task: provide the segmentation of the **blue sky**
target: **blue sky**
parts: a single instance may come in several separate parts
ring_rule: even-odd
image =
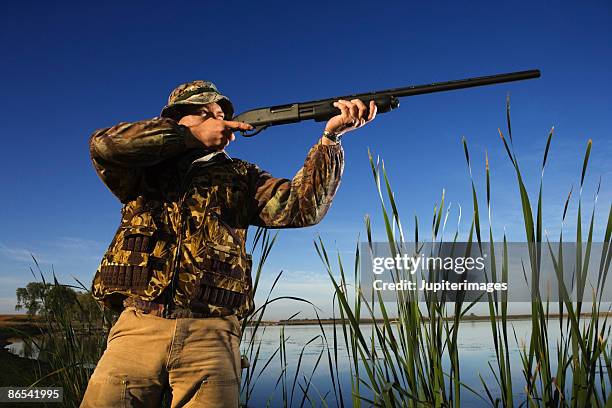
[[[384,237],[376,194],[369,167],[367,149],[385,160],[407,232],[411,234],[417,214],[424,235],[443,188],[453,207],[449,223],[456,224],[457,203],[463,207],[462,233],[468,229],[471,202],[469,178],[460,140],[465,135],[471,150],[475,180],[483,200],[484,153],[488,151],[492,175],[494,228],[498,237],[505,231],[511,240],[524,240],[520,224],[520,204],[513,173],[496,130],[505,126],[505,94],[511,92],[514,141],[532,196],[538,187],[541,158],[548,131],[554,124],[555,135],[545,176],[545,223],[551,234],[558,234],[563,203],[572,184],[576,193],[587,140],[594,142],[583,201],[590,213],[597,180],[603,180],[596,212],[599,222],[595,237],[600,239],[611,200],[612,152],[612,81],[612,6],[605,2],[544,2],[514,2],[503,5],[486,2],[393,3],[353,2],[224,2],[197,2],[61,3],[11,2],[4,6],[0,21],[0,76],[3,153],[0,175],[2,194],[0,241],[0,314],[13,311],[15,289],[31,280],[32,253],[48,274],[52,267],[63,282],[73,282],[73,276],[89,284],[98,263],[118,224],[120,205],[97,178],[89,162],[87,139],[94,129],[156,116],[175,85],[194,79],[212,79],[240,111],[262,106],[401,86],[535,68],[543,70],[539,80],[402,99],[401,107],[345,138],[346,166],[341,188],[326,219],[314,228],[282,231],[267,267],[264,288],[280,270],[286,271],[276,294],[306,296],[329,314],[331,287],[311,242],[320,234],[330,248],[337,248],[349,263],[359,234],[364,235],[363,216],[371,213],[376,237]],[[311,122],[273,128],[252,139],[239,139],[228,148],[230,155],[254,162],[277,176],[292,177],[323,129],[323,124]],[[298,306],[288,305],[271,311],[270,318],[287,317]],[[570,218],[576,214],[577,193],[570,206]]]

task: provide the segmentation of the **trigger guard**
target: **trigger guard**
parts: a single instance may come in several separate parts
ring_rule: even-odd
[[[271,125],[265,124],[267,125],[259,126],[254,126],[254,130],[252,131],[240,131],[241,136],[246,137],[252,137],[258,134],[262,131],[269,127]]]

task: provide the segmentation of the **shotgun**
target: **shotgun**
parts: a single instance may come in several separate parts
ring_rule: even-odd
[[[336,97],[306,102],[295,103],[259,108],[247,111],[235,116],[232,120],[248,123],[254,127],[253,131],[240,132],[245,137],[252,137],[269,127],[274,126],[295,123],[306,120],[325,121],[339,114],[340,110],[333,106],[334,102],[340,99],[346,100],[361,99],[367,107],[371,99],[377,104],[377,113],[386,113],[400,106],[398,98],[459,89],[537,78],[541,75],[539,69],[530,70],[464,79],[421,85],[417,85],[371,92]]]

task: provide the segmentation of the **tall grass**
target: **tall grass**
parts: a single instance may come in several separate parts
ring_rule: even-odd
[[[478,384],[465,384],[461,379],[461,358],[458,347],[462,318],[475,304],[465,302],[462,293],[452,302],[430,296],[420,303],[412,292],[397,291],[393,306],[383,301],[379,291],[376,298],[367,299],[361,286],[359,265],[361,256],[357,247],[352,281],[349,285],[342,259],[338,257],[335,268],[322,240],[314,243],[334,287],[341,324],[339,329],[348,351],[346,358],[351,362],[351,404],[355,406],[414,407],[429,406],[460,407],[463,393],[470,393],[485,406],[539,406],[604,407],[611,403],[609,394],[612,381],[607,310],[602,310],[603,288],[611,261],[612,205],[608,217],[596,283],[587,280],[595,225],[595,208],[591,212],[587,237],[582,234],[582,191],[591,150],[591,140],[587,144],[583,161],[575,233],[577,269],[569,283],[564,279],[562,245],[555,254],[550,237],[545,236],[543,222],[543,176],[553,136],[553,129],[546,139],[542,160],[540,184],[536,203],[530,199],[513,145],[510,117],[510,104],[507,100],[506,108],[508,140],[499,129],[503,145],[515,173],[529,258],[523,267],[533,293],[531,304],[531,336],[520,352],[520,366],[524,379],[523,393],[516,394],[518,384],[513,384],[511,346],[519,341],[508,321],[508,299],[505,292],[487,294],[490,328],[495,351],[495,361],[487,363],[493,382],[481,378],[482,394],[475,389]],[[488,156],[485,157],[485,187],[488,218],[488,241],[482,241],[478,193],[472,175],[472,167],[466,139],[462,141],[470,178],[473,211],[466,241],[469,246],[488,247],[492,265],[488,279],[508,283],[509,259],[506,233],[501,242],[501,253],[496,253],[491,208],[492,191]],[[405,253],[408,246],[389,179],[383,163],[369,156],[379,200],[387,243],[392,257]],[[550,252],[559,284],[558,314],[551,316],[550,301],[539,292],[543,251]],[[441,243],[449,211],[443,194],[429,225],[431,243]],[[419,254],[419,220],[415,217],[414,241],[415,255]],[[553,345],[549,330],[551,324],[559,325],[560,338]],[[585,314],[584,290],[592,290],[594,300]],[[371,221],[366,217],[367,244],[372,252]],[[415,278],[403,271],[394,270],[394,280]],[[361,325],[363,316],[378,320],[368,327]],[[565,224],[571,192],[564,205],[563,220]],[[434,271],[427,279],[436,280],[439,271]],[[556,243],[564,243],[563,229]],[[456,231],[452,243],[459,239]]]
[[[531,272],[532,288],[539,288],[539,283],[542,251],[549,251],[554,263],[554,267],[559,285],[559,311],[568,313],[566,319],[561,312],[558,321],[561,337],[554,346],[556,350],[556,372],[553,372],[548,331],[552,320],[549,315],[549,302],[544,300],[539,290],[534,291],[534,298],[532,302],[532,332],[528,350],[523,348],[521,356],[526,385],[525,403],[529,405],[562,406],[582,407],[589,406],[607,406],[612,369],[610,365],[608,340],[610,332],[607,312],[602,322],[600,318],[605,282],[609,268],[611,256],[610,246],[612,231],[612,205],[610,209],[596,283],[588,282],[589,268],[595,223],[595,208],[592,209],[586,241],[582,233],[582,192],[592,145],[591,139],[587,144],[584,156],[580,181],[575,239],[576,247],[576,270],[572,271],[572,279],[569,283],[564,280],[562,245],[558,246],[558,254],[553,253],[550,237],[543,237],[542,215],[543,211],[542,192],[544,170],[553,134],[552,128],[548,136],[542,162],[540,183],[535,220],[533,216],[534,212],[524,183],[516,155],[512,147],[512,136],[510,122],[510,106],[507,100],[506,110],[509,144],[500,129],[499,133],[515,171],[520,192],[525,231],[530,250],[529,268]],[[584,292],[590,288],[594,293],[590,312],[583,316]],[[571,190],[564,206],[562,218],[565,223]],[[562,228],[558,240],[559,245],[564,242]],[[596,204],[601,182],[600,180],[594,200]],[[573,289],[576,295],[575,302],[572,296]]]
[[[78,407],[87,386],[88,381],[94,369],[106,346],[106,339],[111,326],[118,316],[96,303],[91,297],[75,296],[70,305],[66,305],[50,297],[43,296],[42,300],[44,312],[40,321],[39,332],[25,336],[24,342],[31,344],[39,351],[38,360],[41,364],[40,377],[30,386],[61,386],[63,390],[63,407]],[[64,289],[75,289],[87,292],[87,288],[77,280],[78,286],[60,284],[53,273],[53,282],[51,287]],[[35,258],[34,260],[39,277],[43,284],[47,285],[46,278]],[[71,290],[67,293],[75,293]]]
[[[459,330],[461,318],[473,307],[474,303],[465,303],[461,294],[454,302],[449,302],[443,297],[428,296],[422,303],[416,294],[410,291],[397,291],[393,309],[389,309],[380,292],[376,292],[376,298],[366,299],[360,280],[360,252],[357,248],[352,283],[348,283],[342,259],[337,259],[339,278],[334,275],[331,260],[323,242],[319,240],[315,245],[335,289],[341,324],[340,328],[351,359],[351,406],[422,406],[427,405],[460,407],[462,390],[476,393],[469,385],[462,383],[458,347]],[[401,223],[389,180],[383,163],[377,162],[370,156],[373,174],[378,190],[387,239],[391,257],[407,253]],[[443,193],[440,203],[436,206],[431,224],[431,242],[440,242],[447,218]],[[409,280],[416,282],[416,276],[402,269],[394,271],[394,281]],[[416,252],[408,255],[419,255],[422,248],[419,241],[418,219],[415,219],[414,243]],[[370,220],[366,218],[366,229],[370,251],[373,245]],[[360,323],[364,317],[375,321],[367,330]],[[468,243],[472,244],[474,227],[472,222]],[[444,366],[444,360],[450,362],[448,371]],[[435,274],[426,278],[432,280],[438,279]],[[432,246],[430,251],[435,251],[440,246]],[[349,286],[355,290],[349,295]]]

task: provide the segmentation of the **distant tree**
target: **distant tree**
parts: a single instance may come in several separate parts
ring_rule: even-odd
[[[17,304],[14,309],[18,311],[25,309],[28,314],[33,316],[39,314],[43,306],[43,301],[45,297],[45,292],[48,286],[41,282],[29,282],[25,288],[19,288],[16,290]]]
[[[39,282],[30,282],[23,288],[16,289],[17,303],[14,309],[18,311],[25,309],[28,315],[32,316],[46,314],[53,310],[70,309],[76,305],[78,293],[71,288],[63,285]]]

